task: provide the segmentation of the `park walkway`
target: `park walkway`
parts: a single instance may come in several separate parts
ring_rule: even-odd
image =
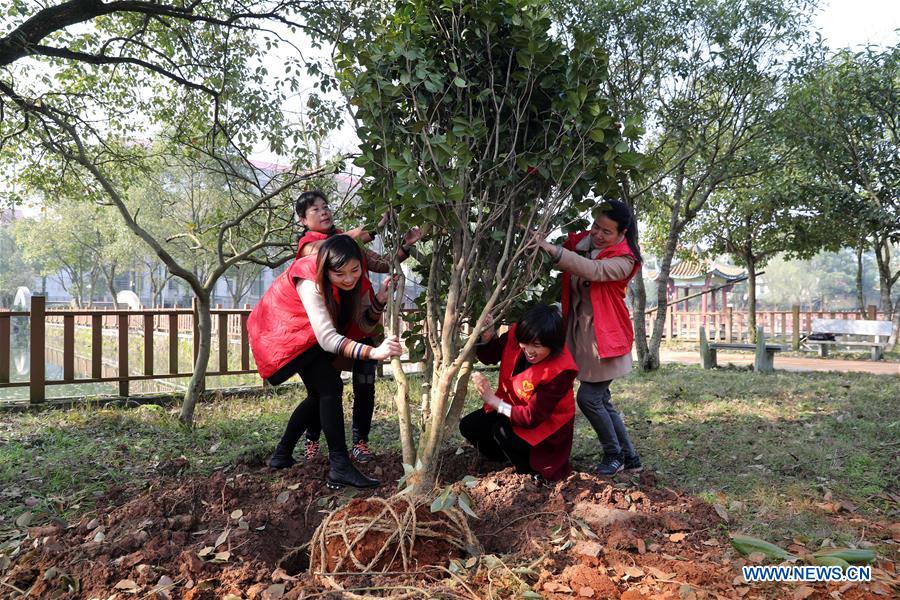
[[[823,371],[850,372],[859,372],[900,377],[900,363],[883,361],[829,359],[786,356],[776,354],[774,363],[775,369],[798,372]],[[660,359],[663,364],[700,364],[700,355],[698,350],[688,351],[671,351],[661,348],[660,353]],[[755,356],[751,353],[729,353],[718,351],[718,364],[724,366],[730,363],[739,366],[752,365]]]

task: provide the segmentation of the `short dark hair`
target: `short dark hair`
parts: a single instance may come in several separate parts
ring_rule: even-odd
[[[295,212],[298,218],[305,218],[306,211],[315,201],[320,199],[327,204],[328,203],[328,199],[325,193],[322,190],[316,189],[312,190],[306,191],[299,195],[295,201]]]
[[[558,354],[565,346],[566,336],[561,313],[556,307],[543,304],[537,304],[527,311],[518,321],[515,332],[516,341],[523,344],[530,344],[536,340],[543,346],[550,348],[552,356]]]

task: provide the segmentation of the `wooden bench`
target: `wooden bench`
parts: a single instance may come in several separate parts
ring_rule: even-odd
[[[870,350],[872,360],[881,360],[888,339],[891,334],[892,325],[891,321],[868,320],[813,319],[811,327],[811,334],[802,342],[809,347],[815,347],[821,357],[827,357],[829,348],[839,346],[853,348],[865,348]],[[815,334],[834,337],[836,339],[809,339]]]
[[[777,352],[784,350],[783,346],[765,343],[765,338],[762,326],[757,328],[757,344],[741,343],[707,343],[705,329],[700,327],[700,350],[704,369],[716,368],[717,364],[717,350],[746,350],[755,352],[754,370],[758,372],[770,372],[774,370],[774,357]]]

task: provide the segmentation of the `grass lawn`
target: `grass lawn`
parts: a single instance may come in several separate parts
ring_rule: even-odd
[[[706,371],[694,366],[666,366],[652,374],[637,373],[612,385],[614,403],[625,413],[630,432],[645,465],[659,474],[659,485],[695,494],[725,508],[734,528],[768,539],[832,540],[844,544],[858,537],[852,517],[896,520],[900,486],[900,378],[857,374],[779,372],[767,376],[737,369]],[[298,386],[267,395],[215,399],[198,406],[196,428],[188,431],[177,424],[177,407],[84,408],[33,413],[0,413],[0,546],[18,526],[40,524],[56,516],[66,519],[89,509],[96,497],[115,485],[140,490],[172,460],[183,455],[189,460],[185,474],[203,475],[242,460],[260,460],[270,453],[303,389]],[[378,401],[371,444],[378,453],[399,449],[398,427],[391,405],[392,381],[378,382]],[[585,468],[599,459],[599,445],[585,418],[578,413],[573,454],[576,466]],[[417,397],[418,380],[413,380],[412,399]]]

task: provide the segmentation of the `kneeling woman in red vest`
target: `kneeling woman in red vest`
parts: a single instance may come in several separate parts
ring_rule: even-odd
[[[462,435],[486,457],[492,460],[510,460],[518,472],[536,474],[548,481],[559,481],[571,472],[570,457],[573,438],[575,409],[573,383],[578,371],[575,362],[565,346],[565,331],[561,315],[555,307],[538,305],[528,311],[508,332],[497,338],[493,330],[486,333],[476,350],[479,361],[491,365],[500,362],[499,383],[495,394],[486,378],[480,373],[473,374],[472,378],[484,402],[484,407],[464,417],[459,425]]]
[[[386,360],[401,354],[402,349],[397,337],[387,338],[378,348],[356,342],[341,333],[354,325],[370,332],[380,320],[387,294],[385,287],[374,297],[366,291],[360,247],[348,235],[336,235],[324,242],[318,253],[296,260],[287,271],[278,277],[251,313],[247,325],[251,347],[260,375],[272,385],[278,385],[298,373],[307,389],[307,397],[294,411],[269,463],[273,468],[286,468],[295,464],[292,452],[303,431],[319,416],[329,449],[330,470],[326,478],[329,486],[377,487],[381,482],[364,476],[350,462],[345,439],[342,399],[343,385],[339,373],[333,365],[336,355],[359,360]]]

